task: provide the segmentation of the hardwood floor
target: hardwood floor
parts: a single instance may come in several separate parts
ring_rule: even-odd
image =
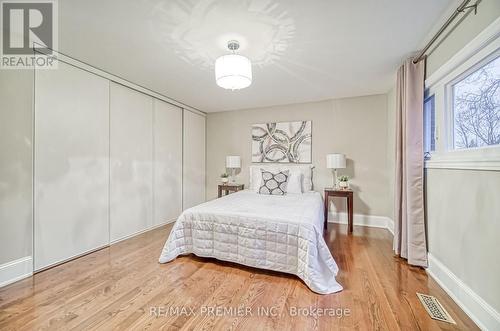
[[[168,264],[159,264],[157,260],[172,225],[165,226],[51,269],[39,273],[32,277],[0,289],[0,330],[116,329],[223,330],[348,330],[475,330],[476,326],[445,293],[422,269],[410,267],[391,254],[391,235],[384,229],[355,227],[353,235],[347,236],[345,225],[330,225],[325,238],[341,271],[336,279],[345,287],[342,292],[329,295],[318,295],[310,291],[297,277],[193,256],[181,257]],[[430,319],[414,292],[428,293],[437,297],[456,321],[457,325],[448,324]],[[310,315],[309,307],[332,309],[323,311],[327,316]],[[301,313],[295,317],[296,308],[301,308]]]

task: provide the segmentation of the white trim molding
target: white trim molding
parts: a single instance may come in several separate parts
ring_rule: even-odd
[[[389,231],[394,237],[394,221],[390,218],[387,217],[387,228]]]
[[[425,168],[434,169],[452,169],[471,170],[494,171],[500,171],[500,160],[494,160],[460,159],[431,159],[426,161],[425,162]]]
[[[498,18],[488,26],[464,47],[453,56],[443,65],[439,68],[429,77],[425,81],[425,87],[428,88],[434,86],[442,80],[449,74],[460,66],[484,48],[500,37],[500,18]]]
[[[353,221],[354,225],[387,229],[393,235],[394,221],[388,217],[383,216],[379,216],[359,214],[353,214]],[[348,217],[346,212],[340,212],[338,213],[329,213],[328,223],[348,224]]]
[[[178,218],[174,218],[163,222],[159,224],[154,225],[145,229],[139,231],[125,236],[117,239],[111,240],[109,246],[113,245],[117,243],[134,237],[139,235],[150,231],[168,224],[175,222]]]
[[[28,256],[0,265],[0,287],[2,287],[18,281],[33,275],[33,261],[32,256]],[[146,229],[133,234],[113,241],[108,245],[96,249],[99,250],[124,240],[152,230],[171,223],[175,222],[176,218],[165,221],[165,222],[155,225]],[[51,266],[59,265],[70,260],[73,260],[77,258],[97,250],[95,250],[93,250],[77,256],[76,256],[64,261],[59,262]],[[43,270],[48,268],[44,268]]]
[[[429,268],[427,268],[427,272],[439,285],[457,304],[478,326],[481,330],[500,330],[500,313],[497,311],[453,273],[440,261],[430,253],[428,253]]]
[[[2,287],[10,284],[33,275],[33,261],[31,256],[28,256],[0,265],[0,287]]]

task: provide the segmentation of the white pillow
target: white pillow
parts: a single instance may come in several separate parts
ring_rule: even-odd
[[[293,170],[288,173],[290,174],[288,180],[287,189],[287,193],[294,194],[301,194],[303,193],[302,186],[302,179],[303,175],[301,172],[296,170]]]
[[[302,175],[302,192],[308,192],[312,190],[313,189],[312,176],[312,169],[315,167],[312,165],[300,165],[290,164],[292,165],[283,166],[283,168],[290,169],[290,171],[299,171]],[[279,169],[282,170],[284,169]]]
[[[261,175],[260,168],[270,171],[275,171],[290,170],[290,172],[295,172],[297,171],[301,173],[302,192],[307,192],[312,190],[312,170],[315,166],[311,165],[284,164],[283,164],[261,164],[250,166],[249,173],[249,188],[256,192],[259,190],[261,182]]]
[[[259,189],[261,185],[261,174],[260,167],[258,166],[250,166],[249,169],[249,189],[253,191],[258,192]],[[268,168],[266,168],[266,170],[271,170]]]

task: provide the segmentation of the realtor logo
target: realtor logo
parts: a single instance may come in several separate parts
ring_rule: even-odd
[[[55,57],[52,56],[53,50],[57,48],[57,3],[54,1],[35,1],[30,2],[16,1],[1,1],[1,8],[2,29],[1,38],[1,69],[22,69],[31,68],[34,66],[39,67],[50,68],[55,66]]]

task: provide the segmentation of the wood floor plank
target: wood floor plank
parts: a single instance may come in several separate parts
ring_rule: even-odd
[[[7,330],[280,330],[478,330],[475,325],[423,269],[408,266],[405,262],[392,254],[392,236],[384,229],[355,227],[353,235],[347,234],[345,225],[329,225],[325,239],[340,269],[337,279],[345,289],[341,292],[329,295],[314,294],[299,278],[293,276],[190,255],[178,258],[168,264],[159,264],[157,260],[172,224],[148,232],[72,261],[36,274],[32,277],[0,289],[0,330]],[[416,291],[433,295],[442,302],[458,324],[454,325],[431,320],[415,295]],[[336,309],[337,316],[326,316],[318,314],[319,309]],[[160,308],[165,309],[174,308],[173,313],[157,316],[152,312]],[[206,312],[211,309],[227,309],[222,315]],[[238,314],[237,307],[248,309],[250,313]],[[174,310],[182,308],[193,313],[184,314]],[[296,315],[291,314],[299,309],[303,311]]]
[[[115,295],[119,294],[118,285],[129,286],[132,278],[142,278],[144,274],[145,266],[155,266],[151,264],[140,261],[134,264],[124,264],[118,269],[106,267],[102,270],[88,265],[88,269],[94,270],[94,273],[90,275],[85,273],[79,282],[73,282],[71,278],[66,279],[62,276],[61,284],[55,285],[51,287],[51,291],[42,291],[35,286],[38,305],[31,307],[23,307],[28,309],[20,309],[19,305],[15,305],[11,308],[15,314],[21,314],[22,318],[19,320],[25,328],[29,329],[32,324],[36,324],[38,320],[43,320],[48,317],[50,322],[62,306],[64,311],[71,307],[71,303],[76,296],[76,302],[83,305],[91,301],[105,298],[110,295]],[[152,254],[158,250],[148,245],[143,248],[143,252]],[[75,260],[68,264],[69,269],[77,261]],[[94,294],[96,288],[100,293]],[[90,296],[89,300],[84,294]],[[21,308],[23,305],[20,301]]]

